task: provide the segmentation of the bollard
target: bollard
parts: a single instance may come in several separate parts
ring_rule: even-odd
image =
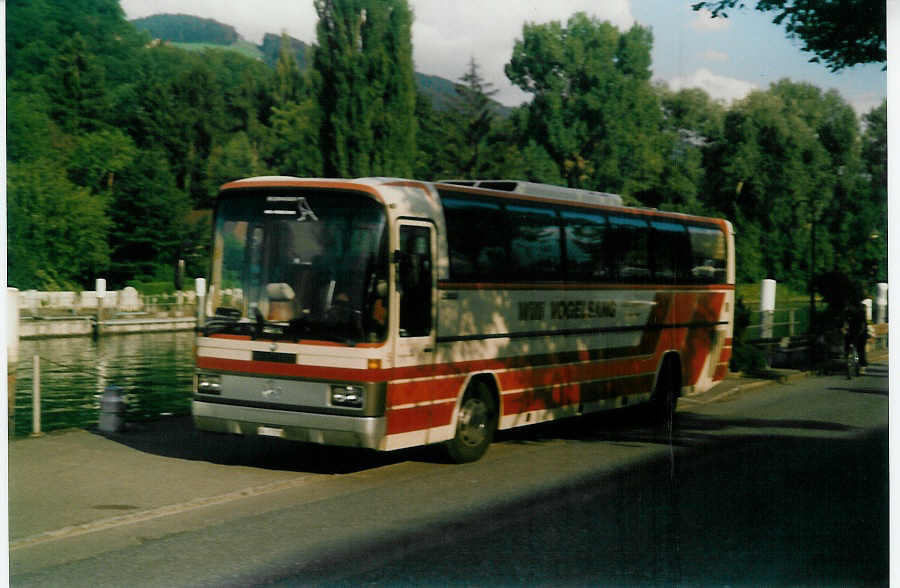
[[[761,286],[760,304],[761,324],[761,338],[767,339],[773,337],[774,323],[776,281],[771,279],[763,279]]]
[[[32,437],[37,437],[42,436],[41,427],[41,400],[40,377],[40,355],[34,355],[33,358],[32,415]]]
[[[110,433],[115,433],[120,432],[124,429],[125,419],[126,403],[123,397],[121,388],[115,385],[111,385],[106,387],[105,391],[101,399],[101,413],[98,427],[101,432]]]

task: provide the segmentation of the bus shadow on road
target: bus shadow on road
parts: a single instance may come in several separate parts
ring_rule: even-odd
[[[379,452],[365,449],[325,446],[266,437],[205,433],[195,430],[189,415],[139,423],[128,423],[125,431],[118,433],[102,433],[94,429],[94,433],[138,451],[169,458],[201,461],[230,466],[241,466],[276,470],[328,474],[347,474],[406,461],[440,462],[440,453],[429,447],[423,447],[391,452]]]
[[[860,429],[839,423],[812,419],[767,419],[726,416],[716,416],[685,411],[677,412],[673,423],[654,424],[642,406],[577,418],[538,424],[498,433],[496,441],[513,444],[538,444],[556,441],[609,443],[632,446],[651,445],[668,445],[687,448],[701,445],[713,441],[742,440],[759,436],[763,432],[785,437],[807,436],[817,431],[830,435],[837,433],[855,433]]]

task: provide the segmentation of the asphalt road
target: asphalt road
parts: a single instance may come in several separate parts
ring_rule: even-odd
[[[801,379],[787,384],[682,399],[673,430],[647,427],[636,410],[503,433],[482,461],[461,466],[443,463],[428,449],[379,454],[275,443],[239,443],[227,438],[213,449],[214,470],[192,448],[161,450],[148,435],[133,435],[126,442],[154,458],[178,461],[186,485],[189,476],[270,473],[278,478],[267,491],[228,494],[229,499],[134,520],[24,547],[11,553],[12,584],[16,586],[221,585],[442,585],[879,586],[888,584],[888,381],[886,364],[871,367],[868,376],[848,381],[838,377]],[[190,446],[193,437],[168,436]]]

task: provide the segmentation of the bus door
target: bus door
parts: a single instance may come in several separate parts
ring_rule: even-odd
[[[398,298],[398,328],[396,340],[396,367],[430,365],[434,362],[435,350],[434,312],[435,302],[434,225],[428,222],[408,220],[402,220],[398,227],[398,249],[393,256],[396,266],[396,287]]]

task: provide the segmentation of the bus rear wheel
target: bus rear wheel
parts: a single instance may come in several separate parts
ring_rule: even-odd
[[[489,387],[483,382],[476,382],[471,385],[463,397],[457,417],[457,426],[454,438],[445,443],[445,449],[450,459],[456,463],[465,463],[478,460],[487,450],[492,441],[497,425],[497,409]]]

